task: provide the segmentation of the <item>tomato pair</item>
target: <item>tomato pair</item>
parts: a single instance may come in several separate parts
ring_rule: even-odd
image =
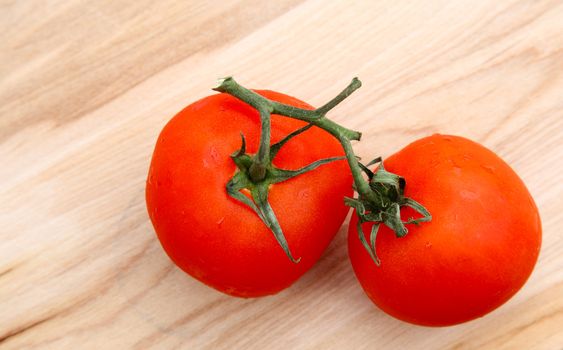
[[[541,239],[541,227],[537,209],[523,183],[508,165],[486,148],[461,137],[434,135],[415,142],[384,161],[385,169],[406,179],[405,195],[423,204],[432,214],[432,222],[406,226],[410,232],[400,239],[387,226],[381,225],[374,248],[382,263],[378,267],[361,241],[360,234],[369,242],[372,223],[363,223],[362,233],[357,231],[357,215],[353,216],[349,228],[349,255],[357,277],[367,294],[376,305],[389,314],[406,321],[424,325],[450,325],[478,317],[501,305],[520,289],[532,271],[538,255]],[[344,160],[330,162],[300,176],[269,186],[269,200],[293,255],[300,260],[297,264],[288,259],[272,232],[252,209],[228,196],[225,186],[238,170],[230,156],[240,147],[242,132],[248,153],[257,153],[260,140],[260,116],[256,109],[225,93],[205,97],[182,110],[163,129],[156,144],[147,180],[146,197],[148,212],[162,246],[173,262],[193,277],[222,292],[239,297],[255,297],[276,293],[288,287],[314,265],[339,229],[348,211],[342,199],[352,195],[352,174]],[[313,127],[285,143],[272,162],[278,168],[297,169],[321,158],[343,156],[344,152],[338,141],[324,130]],[[304,126],[305,122],[273,114],[271,120],[272,144]],[[292,97],[271,91],[258,91],[265,98],[304,109],[313,109],[309,105]],[[404,219],[416,215],[412,208],[403,208],[400,214]]]

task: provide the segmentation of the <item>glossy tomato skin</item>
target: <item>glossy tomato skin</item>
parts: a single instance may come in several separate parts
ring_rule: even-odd
[[[314,265],[339,229],[348,211],[343,202],[343,196],[352,194],[352,178],[345,161],[332,162],[298,177],[270,186],[270,201],[294,256],[302,260],[297,264],[289,260],[271,232],[252,210],[227,195],[225,186],[237,169],[230,155],[241,147],[241,132],[246,136],[248,153],[256,153],[260,135],[260,120],[256,110],[227,94],[217,94],[199,100],[178,113],[163,129],[157,141],[149,171],[146,187],[146,199],[149,215],[162,246],[171,259],[183,270],[200,281],[222,292],[239,297],[254,297],[277,293],[290,285]],[[327,133],[317,128],[312,128],[288,142],[275,157],[274,165],[287,169],[296,169],[321,158],[344,155],[339,143]],[[306,123],[285,117],[272,115],[272,144]],[[303,102],[289,96],[270,91],[257,91],[267,98],[302,108],[313,108]]]
[[[349,254],[356,276],[370,299],[385,312],[401,320],[425,326],[447,326],[471,320],[484,315],[504,303],[521,288],[531,273],[538,257],[541,243],[541,224],[537,208],[523,182],[507,164],[495,154],[482,146],[467,139],[454,136],[434,135],[414,142],[384,161],[385,169],[405,177],[407,183],[405,195],[423,204],[433,215],[432,221],[419,226],[409,225],[409,234],[399,239],[386,227],[381,226],[376,243],[377,253],[381,260],[380,268],[374,264],[358,239],[355,214],[349,226]],[[403,209],[402,218],[417,216],[409,209]],[[367,223],[363,225],[363,232],[369,234],[371,225]]]

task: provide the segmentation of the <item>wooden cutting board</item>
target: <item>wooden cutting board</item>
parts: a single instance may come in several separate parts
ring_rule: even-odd
[[[186,349],[436,349],[447,348],[466,349],[563,349],[563,340],[563,114],[563,1],[351,1],[289,0],[270,2],[256,0],[194,1],[27,0],[3,2],[0,6],[0,281],[0,349],[56,348],[69,349],[181,348]],[[512,300],[486,317],[460,326],[433,329],[410,325],[391,318],[374,307],[360,289],[347,258],[344,226],[319,263],[292,287],[273,297],[245,300],[225,296],[189,278],[171,263],[158,244],[145,210],[144,185],[151,153],[158,133],[169,118],[186,105],[211,92],[217,78],[233,74],[245,86],[283,91],[320,106],[357,75],[365,86],[329,115],[337,122],[364,132],[363,140],[354,146],[360,157],[387,156],[417,138],[437,132],[463,135],[487,145],[510,163],[527,184],[540,209],[545,231],[539,263],[527,284]]]

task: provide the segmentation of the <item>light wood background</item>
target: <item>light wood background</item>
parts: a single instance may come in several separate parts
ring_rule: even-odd
[[[69,349],[181,348],[186,349],[440,349],[563,349],[563,231],[563,1],[347,1],[291,0],[165,1],[7,0],[0,3],[0,349],[56,348]],[[330,114],[335,121],[364,132],[363,141],[354,146],[360,156],[388,155],[415,139],[436,132],[458,134],[479,141],[505,158],[524,180],[539,205],[544,227],[544,239],[538,266],[524,288],[504,306],[484,318],[455,327],[434,329],[414,326],[395,320],[376,309],[361,291],[347,258],[344,226],[320,262],[294,286],[276,296],[250,300],[227,297],[189,278],[170,262],[159,246],[145,211],[144,183],[154,142],[165,122],[184,106],[208,94],[219,76],[233,75],[246,86],[279,90],[320,106],[357,75],[365,86]]]

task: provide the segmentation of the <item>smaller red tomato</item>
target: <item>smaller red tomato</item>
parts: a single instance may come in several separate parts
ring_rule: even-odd
[[[349,228],[349,254],[356,276],[370,299],[385,312],[404,321],[427,326],[444,326],[465,322],[484,315],[507,301],[521,288],[530,275],[538,257],[541,241],[541,224],[537,208],[525,185],[507,163],[485,147],[464,138],[453,136],[434,135],[417,141],[383,161],[387,171],[403,176],[406,181],[405,196],[423,204],[432,215],[432,221],[419,226],[409,225],[409,233],[400,239],[388,228],[381,225],[375,246],[382,265],[376,265],[360,241],[356,227],[357,217],[353,216]],[[416,216],[414,210],[405,207],[402,213],[403,219]],[[373,223],[365,223],[362,227],[367,241]]]

